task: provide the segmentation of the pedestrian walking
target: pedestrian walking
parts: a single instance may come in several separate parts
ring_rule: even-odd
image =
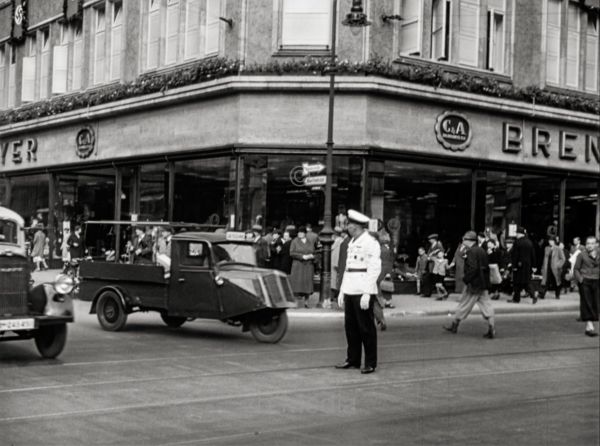
[[[393,288],[393,283],[391,275],[393,271],[393,254],[390,247],[391,239],[385,230],[375,233],[370,234],[380,243],[381,272],[377,280],[377,297],[374,306],[374,313],[375,321],[383,332],[387,329],[384,312],[384,308],[395,308],[391,303]]]
[[[341,245],[344,240],[345,234],[340,226],[335,226],[334,229],[333,242],[331,250],[331,286],[332,296],[337,296],[339,290],[338,281],[338,269],[340,250]]]
[[[434,287],[433,277],[431,275],[433,271],[434,263],[434,259],[440,251],[444,252],[443,246],[439,240],[438,234],[434,233],[428,236],[429,246],[427,253],[428,261],[427,269],[422,278],[422,282],[421,289],[423,297],[431,297],[432,292]]]
[[[280,261],[281,271],[289,275],[291,274],[291,270],[292,260],[290,254],[290,250],[292,238],[292,234],[296,235],[295,234],[295,229],[290,229],[283,232],[282,238],[282,242],[280,256]]]
[[[456,334],[461,321],[465,320],[471,312],[476,303],[479,307],[482,315],[488,324],[488,330],[484,335],[485,338],[492,339],[496,336],[494,314],[494,310],[488,293],[489,285],[489,266],[487,254],[480,246],[476,245],[477,241],[477,234],[473,231],[467,231],[463,238],[463,242],[467,247],[467,256],[465,262],[465,270],[463,280],[466,286],[454,315],[454,320],[450,326],[444,326],[446,330]]]
[[[439,251],[436,256],[433,260],[434,264],[431,276],[432,282],[434,283],[438,297],[435,299],[439,301],[447,299],[449,294],[444,286],[444,282],[446,275],[447,270],[449,266],[448,261],[444,256],[444,251]]]
[[[44,270],[49,268],[44,258],[44,251],[46,244],[46,236],[43,230],[43,223],[36,223],[36,231],[34,234],[32,242],[31,254],[32,260],[35,265],[35,271],[39,271]]]
[[[585,335],[592,337],[598,336],[598,331],[595,330],[594,323],[599,321],[598,309],[600,305],[600,251],[597,237],[590,236],[586,238],[585,250],[577,257],[574,269],[575,278],[580,285],[580,320],[586,323]]]
[[[559,245],[557,237],[552,237],[548,239],[548,244],[544,251],[544,257],[542,267],[542,290],[539,298],[543,299],[548,290],[554,290],[556,299],[560,299],[560,294],[562,286],[562,280],[563,266],[566,262],[564,251]]]
[[[565,278],[570,284],[570,289],[572,290],[577,289],[580,295],[581,295],[580,285],[577,281],[574,274],[574,268],[578,257],[581,253],[585,251],[585,246],[581,245],[581,241],[580,237],[575,237],[573,240],[573,245],[571,246],[570,253],[568,261],[569,269],[565,277]]]
[[[507,302],[516,303],[520,303],[521,290],[526,290],[532,299],[533,304],[537,303],[537,299],[536,294],[532,287],[531,280],[532,271],[536,261],[535,250],[532,242],[526,235],[526,230],[521,226],[517,226],[516,239],[512,250],[511,261],[513,272],[513,297]]]
[[[501,291],[507,294],[512,294],[513,290],[512,275],[512,252],[514,245],[514,241],[515,241],[513,237],[508,237],[505,241],[505,249],[501,250],[501,257],[500,270],[502,277],[502,281],[500,287]],[[500,295],[495,295],[497,296],[492,297],[493,300],[498,300]]]
[[[297,237],[292,240],[290,247],[290,256],[292,259],[292,264],[290,280],[292,289],[298,300],[303,304],[305,308],[308,308],[308,299],[313,291],[314,260],[315,244],[310,242],[307,238],[306,228],[302,226],[298,228]]]
[[[417,294],[422,295],[423,282],[423,278],[427,271],[428,263],[428,259],[425,248],[419,246],[418,250],[418,254],[415,267],[415,274],[417,281],[416,285],[417,289]]]
[[[497,239],[490,238],[486,244],[486,253],[488,257],[488,261],[490,270],[490,287],[489,291],[492,300],[498,300],[503,279],[501,274],[502,254],[502,249]]]
[[[455,277],[454,292],[461,294],[463,290],[464,286],[463,278],[464,274],[464,263],[465,261],[467,248],[461,240],[454,254],[453,259],[448,268],[454,268],[455,272],[454,277]]]
[[[373,373],[377,366],[377,333],[374,320],[373,309],[377,293],[377,280],[381,272],[380,244],[364,229],[370,220],[367,216],[356,211],[348,210],[348,231],[351,238],[348,245],[346,264],[337,304],[344,307],[345,317],[345,330],[347,342],[347,355],[345,361],[335,366],[339,369],[359,368],[361,364],[362,351],[364,347],[365,357],[364,366],[360,372],[364,374]]]
[[[271,257],[271,267],[276,270],[283,271],[282,266],[282,261],[283,259],[282,254],[283,246],[283,242],[281,234],[278,230],[274,230],[271,234],[271,240],[269,243],[269,249]]]

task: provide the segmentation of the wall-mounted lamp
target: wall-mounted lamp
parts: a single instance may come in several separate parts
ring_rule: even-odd
[[[381,17],[383,23],[386,23],[393,20],[401,21],[404,19],[399,15],[397,14],[393,15],[389,15],[383,14]]]
[[[233,26],[233,19],[229,18],[221,17],[219,17],[219,21],[220,20],[228,24],[231,29]]]

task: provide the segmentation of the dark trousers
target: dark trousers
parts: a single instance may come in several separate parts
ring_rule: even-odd
[[[598,308],[600,304],[600,280],[588,279],[583,279],[583,281],[580,285],[580,316],[582,321],[598,321],[599,319]]]
[[[421,281],[421,294],[425,297],[431,297],[432,292],[434,287],[433,278],[431,273],[427,271],[423,275]]]
[[[365,351],[365,367],[377,367],[377,334],[374,319],[374,307],[376,296],[371,294],[368,310],[362,310],[360,306],[361,295],[344,295],[345,321],[345,330],[347,341],[347,361],[356,366],[360,366],[363,346]]]
[[[520,302],[520,298],[521,292],[522,290],[526,290],[528,294],[529,294],[531,298],[535,297],[535,292],[530,281],[526,282],[528,283],[515,283],[514,286],[513,300],[516,302]]]

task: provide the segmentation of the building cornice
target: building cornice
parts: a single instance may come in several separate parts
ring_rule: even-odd
[[[327,92],[329,88],[329,79],[325,77],[287,75],[283,76],[268,76],[243,75],[228,77],[121,100],[49,116],[6,125],[0,127],[0,137],[107,118],[139,111],[170,106],[180,103],[215,97],[246,93],[295,92]],[[469,108],[517,118],[553,121],[578,126],[600,129],[600,116],[592,114],[527,103],[520,101],[492,97],[372,76],[340,76],[336,77],[336,92],[343,95],[352,94],[363,94],[401,98],[439,103],[446,107]]]

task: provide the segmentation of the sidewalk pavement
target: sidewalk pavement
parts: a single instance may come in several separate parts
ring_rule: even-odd
[[[386,317],[431,316],[450,315],[456,308],[460,295],[455,293],[450,295],[449,299],[437,302],[435,294],[430,298],[425,298],[414,295],[395,294],[392,298],[393,309],[387,308],[383,311]],[[492,301],[496,314],[519,313],[573,312],[579,311],[579,293],[573,292],[561,295],[559,300],[554,299],[554,292],[549,292],[545,299],[541,299],[534,305],[530,298],[522,298],[519,304],[510,303],[506,301],[512,297],[502,293],[499,300]],[[298,308],[290,310],[290,316],[297,317],[343,317],[344,312],[336,309],[315,308],[318,301],[318,293],[313,293],[309,300],[309,308]],[[32,273],[35,283],[52,282],[60,270],[47,270]],[[478,314],[480,309],[475,305],[473,313]],[[333,296],[336,301],[337,296]]]

